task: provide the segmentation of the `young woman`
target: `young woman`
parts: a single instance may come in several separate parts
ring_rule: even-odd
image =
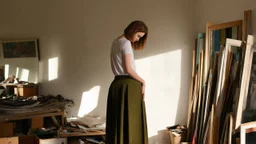
[[[136,69],[134,59],[134,55],[133,50],[142,50],[146,42],[148,33],[148,29],[144,22],[140,21],[132,21],[127,27],[124,31],[124,34],[114,40],[112,44],[111,53],[111,67],[115,77],[113,81],[110,86],[108,95],[107,106],[106,134],[106,144],[147,144],[148,142],[147,128],[145,108],[144,100],[145,86],[145,81],[136,73]]]

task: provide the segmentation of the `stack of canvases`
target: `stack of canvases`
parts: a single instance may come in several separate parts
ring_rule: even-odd
[[[206,34],[199,34],[196,42],[196,46],[193,55],[193,66],[189,99],[188,122],[187,124],[188,128],[188,141],[198,144],[200,143],[204,144],[231,143],[232,139],[232,132],[240,126],[242,114],[245,105],[249,84],[249,80],[253,54],[253,47],[254,41],[253,36],[249,35],[250,19],[251,11],[245,11],[245,15],[244,20],[241,20],[215,25],[208,23]]]

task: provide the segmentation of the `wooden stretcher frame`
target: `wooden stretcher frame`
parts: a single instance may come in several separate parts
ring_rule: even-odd
[[[224,127],[221,139],[221,143],[226,144],[232,144],[232,140],[233,124],[234,124],[233,121],[233,117],[232,113],[228,113],[230,114],[227,114],[225,121]]]
[[[249,83],[250,74],[252,62],[253,52],[254,37],[252,35],[248,35],[247,40],[245,54],[243,69],[241,81],[241,85],[240,90],[238,104],[236,111],[235,129],[236,129],[241,125],[242,115],[244,105],[244,101],[246,101],[248,91]]]
[[[204,71],[204,80],[207,80],[206,79],[208,74],[210,67],[209,69],[210,61],[210,43],[211,35],[212,31],[217,30],[233,27],[237,26],[238,28],[238,40],[242,40],[242,28],[243,20],[236,20],[238,21],[226,22],[228,23],[217,24],[207,23],[206,34],[205,51],[205,56],[204,60],[205,58]],[[205,81],[204,81],[205,84],[206,81]]]
[[[256,132],[256,128],[255,130],[256,126],[256,121],[252,121],[254,122],[250,122],[242,124],[241,123],[240,130],[240,144],[246,144],[246,133],[255,132]]]
[[[216,111],[215,115],[216,121],[215,119],[214,125],[216,130],[214,136],[216,137],[213,139],[218,140],[218,131],[220,121],[219,120],[223,105],[224,98],[223,96],[219,98],[221,99],[219,101],[218,98],[223,88],[224,84],[225,81],[227,76],[225,75],[226,73],[226,68],[227,70],[226,64],[227,66],[227,61],[228,53],[231,52],[231,47],[233,46],[240,47],[242,46],[242,42],[241,40],[227,39],[226,41],[226,45],[225,50],[223,55],[224,57],[223,62],[221,66],[221,70],[219,71],[224,71],[220,73],[220,76],[217,81],[217,86],[216,105]]]
[[[203,75],[204,79],[204,83],[206,83],[207,78],[210,68],[210,43],[212,31],[219,30],[232,27],[238,27],[237,35],[238,40],[242,40],[242,28],[243,20],[236,20],[238,21],[226,22],[228,23],[217,24],[207,23],[206,34],[205,52],[204,63],[204,73]],[[213,143],[217,141],[218,141],[218,134],[216,134],[218,131],[218,127],[219,123],[215,121],[217,120],[216,114],[218,110],[216,108],[218,107],[215,107],[217,102],[217,100],[216,95],[214,98],[216,102],[213,106],[215,110],[213,112],[212,110],[211,119],[210,129],[209,135],[210,133],[209,142],[209,143]],[[243,42],[239,41],[241,42],[234,42],[232,39],[230,42],[230,39],[226,45],[227,49],[232,46],[236,46]],[[218,85],[216,88],[217,91],[218,87]],[[223,55],[225,55],[224,53]],[[218,79],[220,78],[216,78]],[[217,81],[218,84],[218,80]]]
[[[212,38],[211,39],[212,32],[213,30],[217,30],[236,26],[238,27],[237,34],[237,39],[245,41],[247,35],[250,30],[250,23],[247,21],[250,21],[251,10],[249,10],[244,12],[244,21],[240,20],[235,21],[221,24],[215,25],[211,23],[207,23],[206,31],[205,46],[204,51],[203,72],[202,74],[200,70],[198,71],[193,80],[193,75],[191,80],[195,82],[193,86],[191,86],[190,93],[190,102],[192,102],[189,109],[192,109],[189,111],[192,111],[191,115],[195,113],[197,108],[196,107],[197,104],[200,99],[200,95],[198,95],[200,92],[200,85],[203,85],[207,83],[207,78],[209,74],[210,66],[211,62],[210,57],[210,46]],[[204,141],[208,141],[208,143],[214,143],[218,141],[215,136],[216,133],[218,128],[218,123],[216,123],[216,118],[217,120],[216,113],[216,107],[217,106],[213,105],[212,106],[208,122],[206,122],[209,127],[206,128],[209,129],[205,132],[207,133],[204,138]],[[202,84],[200,84],[201,79],[202,80],[203,80]],[[221,60],[221,52],[219,57]],[[191,100],[191,92],[193,97]],[[200,63],[198,67],[201,67]],[[238,88],[238,94],[240,90]],[[235,122],[235,117],[234,119],[234,124]],[[205,94],[208,95],[208,92]],[[191,121],[191,118],[190,120],[187,121]],[[219,69],[221,68],[216,68]],[[218,80],[218,75],[217,78]]]
[[[195,82],[195,55],[196,57],[195,53],[195,49],[193,50],[192,63],[192,67],[191,82],[189,94],[189,101],[188,112],[188,116],[187,125],[189,128],[189,125],[191,117],[191,113],[192,105],[190,105],[194,102],[192,102],[193,96],[193,90]]]
[[[250,10],[246,10],[248,11],[244,11],[244,15],[243,28],[243,38],[242,36],[243,42],[249,41],[248,40],[248,37],[250,37],[246,35],[251,34],[251,17],[252,11]],[[241,123],[242,111],[242,110],[245,106],[245,104],[246,100],[242,99],[241,98],[242,82],[241,83],[241,87],[239,95],[239,98],[236,111],[235,130],[236,129],[240,126]],[[244,49],[245,54],[246,53],[246,49]],[[247,48],[248,43],[248,42],[247,42],[246,46]],[[246,98],[247,96],[247,91],[246,93]],[[239,102],[242,100],[244,102]],[[249,76],[246,78],[249,79]],[[244,64],[245,66],[245,62],[244,60]],[[254,39],[253,40],[254,42]],[[251,54],[252,56],[252,53]],[[243,97],[244,99],[244,96]]]
[[[220,114],[220,112],[222,109],[222,107],[223,103],[222,103],[224,99],[223,100],[223,95],[221,98],[221,93],[224,87],[224,84],[226,80],[227,76],[226,70],[227,70],[228,54],[229,53],[231,52],[231,47],[233,46],[237,47],[241,47],[242,45],[242,41],[238,40],[231,39],[227,39],[226,42],[226,44],[224,54],[224,58],[223,65],[221,67],[221,71],[224,71],[220,73],[220,76],[218,80],[218,84],[216,85],[218,85],[216,98],[216,106],[217,104],[219,109],[216,109],[217,114]],[[220,97],[220,100],[219,98]]]

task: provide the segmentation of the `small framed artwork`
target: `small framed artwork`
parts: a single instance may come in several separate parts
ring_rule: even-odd
[[[3,58],[38,58],[39,60],[38,43],[38,39],[27,39],[25,40],[3,40],[1,41],[2,53]]]
[[[5,73],[4,68],[5,68],[4,65],[0,65],[0,82],[4,81],[5,80],[5,76],[4,73],[5,75],[4,71]]]

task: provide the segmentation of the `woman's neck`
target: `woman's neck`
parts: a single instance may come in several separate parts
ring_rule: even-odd
[[[118,39],[125,38],[124,34],[122,34],[122,35],[118,37]]]

